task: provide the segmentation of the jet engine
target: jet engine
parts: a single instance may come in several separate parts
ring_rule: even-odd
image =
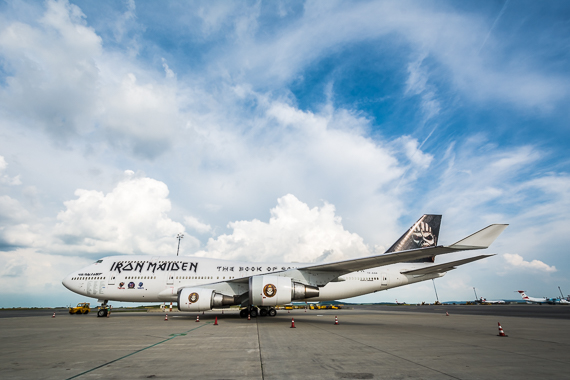
[[[303,284],[293,281],[291,278],[278,276],[265,275],[250,277],[249,288],[249,299],[251,304],[259,306],[274,306],[287,304],[294,300],[318,297],[319,293],[318,287]]]
[[[203,311],[210,310],[215,307],[219,307],[228,306],[234,304],[234,297],[225,295],[218,293],[211,289],[197,288],[183,288],[178,294],[178,309],[181,311]]]

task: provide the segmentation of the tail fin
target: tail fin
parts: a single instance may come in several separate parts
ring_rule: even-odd
[[[413,249],[431,247],[437,246],[438,239],[442,215],[423,215],[420,219],[389,248],[385,253],[403,251]],[[412,261],[413,262],[434,262],[434,256]]]
[[[527,298],[528,300],[528,297],[525,293],[525,291],[520,291],[519,289],[518,293],[519,292],[522,298],[526,300]]]

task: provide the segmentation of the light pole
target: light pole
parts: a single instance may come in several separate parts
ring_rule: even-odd
[[[177,236],[178,242],[177,257],[179,253],[180,241],[184,236],[182,233],[179,233]]]

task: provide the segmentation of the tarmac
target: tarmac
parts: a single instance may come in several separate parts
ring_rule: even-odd
[[[200,315],[200,322],[195,322],[197,313],[170,313],[166,322],[163,313],[143,313],[115,312],[108,318],[97,318],[93,312],[88,315],[70,315],[60,309],[52,319],[53,310],[35,310],[26,312],[0,311],[0,378],[5,379],[239,379],[247,378],[262,379],[485,379],[570,378],[568,363],[570,352],[570,306],[495,305],[494,306],[366,306],[345,310],[279,310],[277,317],[261,317],[250,320],[240,318],[236,311],[210,311]],[[498,337],[498,321],[508,337]],[[334,324],[334,317],[338,315],[339,325]],[[212,324],[217,315],[219,325]],[[290,328],[293,317],[296,328]]]

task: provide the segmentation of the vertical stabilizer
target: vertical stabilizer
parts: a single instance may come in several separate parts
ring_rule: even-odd
[[[528,300],[529,298],[525,293],[525,291],[520,291],[519,289],[518,293],[519,292],[521,296],[524,300]]]
[[[424,215],[386,251],[386,253],[402,251],[420,248],[434,247],[437,246],[442,215],[429,215]],[[417,260],[423,262],[434,262],[433,258],[429,256],[429,258]]]

